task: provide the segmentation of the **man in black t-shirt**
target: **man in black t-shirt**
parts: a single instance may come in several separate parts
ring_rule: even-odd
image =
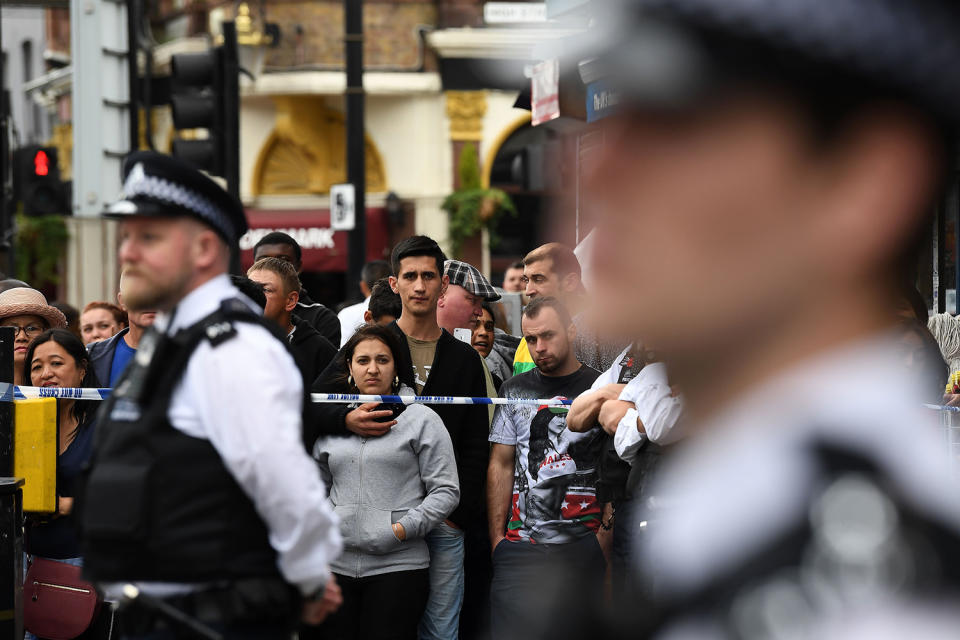
[[[523,625],[544,625],[557,602],[563,602],[563,587],[573,584],[588,592],[602,589],[606,561],[595,533],[600,529],[602,506],[596,499],[597,470],[604,443],[600,430],[577,434],[566,428],[567,407],[520,404],[498,406],[489,440],[493,443],[488,473],[487,496],[494,571],[491,593],[491,637],[529,637],[539,629]],[[524,311],[522,321],[523,338],[537,367],[508,380],[500,391],[505,398],[572,398],[589,389],[600,373],[578,362],[573,346],[577,333],[567,309],[556,298],[536,297]]]

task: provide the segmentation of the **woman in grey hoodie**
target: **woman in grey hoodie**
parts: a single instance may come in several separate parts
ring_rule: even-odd
[[[429,556],[424,536],[455,509],[459,501],[459,485],[453,447],[448,433],[437,414],[423,404],[364,406],[380,413],[387,431],[379,437],[331,436],[320,439],[313,450],[339,520],[346,550],[330,565],[343,592],[343,606],[318,629],[319,638],[416,638],[418,624],[427,601]],[[360,328],[339,353],[349,373],[341,391],[348,393],[413,395],[407,387],[400,388],[396,368],[400,346],[398,338],[387,328],[370,325]]]

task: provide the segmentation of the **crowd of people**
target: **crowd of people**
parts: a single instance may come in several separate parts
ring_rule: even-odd
[[[282,410],[302,413],[301,438],[325,487],[325,501],[338,524],[343,550],[325,558],[343,601],[336,609],[299,625],[300,638],[452,638],[509,637],[549,610],[569,578],[602,591],[609,558],[617,575],[627,574],[629,543],[610,556],[616,514],[635,489],[617,466],[613,437],[620,423],[635,451],[652,426],[659,439],[672,431],[681,411],[657,413],[619,397],[628,384],[655,362],[652,352],[628,348],[619,358],[599,359],[612,349],[593,342],[582,308],[585,295],[579,262],[571,249],[556,243],[539,247],[508,269],[502,288],[495,287],[474,265],[447,258],[433,238],[410,237],[394,246],[390,260],[367,263],[360,286],[365,299],[334,312],[309,298],[299,279],[301,249],[291,236],[271,232],[254,247],[254,263],[245,273],[218,283],[226,297],[256,312],[299,372],[300,387],[292,387],[257,409],[277,421]],[[0,294],[0,326],[16,327],[16,382],[23,385],[94,388],[128,386],[126,373],[142,348],[158,349],[148,335],[171,335],[172,325],[184,329],[204,315],[187,304],[193,293],[171,310],[143,287],[143,267],[134,261],[123,267],[116,302],[92,301],[83,308],[73,331],[64,315],[24,282]],[[57,514],[29,517],[25,543],[29,566],[51,560],[79,567],[84,564],[83,532],[72,511],[81,471],[93,462],[97,402],[61,400]],[[594,413],[580,416],[577,431],[567,427],[568,406],[509,403],[496,409],[465,405],[311,403],[296,388],[315,392],[556,400],[588,397]],[[525,299],[520,335],[511,335],[499,299],[507,291]],[[600,410],[614,403],[629,403],[633,418],[608,419]],[[661,377],[654,379],[677,408],[681,402]],[[609,498],[597,498],[603,483],[616,487]],[[561,571],[546,587],[542,583],[546,571]],[[590,388],[603,372],[611,383]],[[186,375],[208,377],[216,373],[187,370]],[[108,406],[99,416],[104,421],[117,411]],[[257,369],[262,363],[251,359],[242,366]]]

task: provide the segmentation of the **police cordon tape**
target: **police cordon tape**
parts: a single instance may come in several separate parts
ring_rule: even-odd
[[[411,396],[389,395],[312,393],[311,400],[315,403],[335,403],[346,404],[359,403],[416,404],[461,405],[513,405],[566,406],[572,404],[573,400],[565,398],[539,399],[438,396]],[[0,382],[0,401],[10,401],[18,399],[58,398],[99,401],[107,399],[111,392],[111,388],[68,388],[19,386]],[[947,406],[932,404],[922,404],[924,408],[943,412],[960,413],[960,407]]]
[[[470,397],[377,395],[363,394],[336,394],[314,393],[310,396],[314,403],[339,403],[343,404],[362,403],[413,404],[460,405],[516,405],[561,406],[572,404],[572,400],[563,398],[543,399]],[[109,398],[111,388],[69,388],[18,386],[0,382],[0,401],[11,401],[17,399],[57,398],[99,401]]]

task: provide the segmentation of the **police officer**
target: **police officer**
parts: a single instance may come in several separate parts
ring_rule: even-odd
[[[600,12],[614,25],[581,56],[580,73],[600,108],[616,103],[620,110],[597,123],[606,141],[587,192],[605,213],[594,238],[594,291],[608,330],[654,343],[687,401],[689,437],[661,468],[637,538],[644,577],[652,581],[653,605],[633,607],[647,619],[629,618],[629,637],[684,638],[950,638],[960,629],[960,508],[934,414],[922,408],[925,378],[906,357],[895,328],[896,293],[918,264],[916,251],[947,177],[955,181],[955,143],[960,113],[960,8],[954,0],[631,0],[618,13]]]
[[[119,220],[119,255],[125,283],[125,304],[131,309],[158,309],[162,313],[142,339],[135,358],[103,408],[82,511],[85,572],[113,595],[126,583],[137,582],[140,595],[121,617],[124,637],[174,638],[183,632],[171,619],[140,603],[160,600],[229,638],[286,638],[300,617],[315,624],[337,607],[341,596],[327,565],[342,547],[339,532],[316,467],[303,448],[301,434],[302,381],[291,356],[252,303],[232,285],[227,275],[232,251],[247,228],[242,205],[211,180],[172,157],[140,151],[127,157],[122,199],[110,206],[105,215]]]

